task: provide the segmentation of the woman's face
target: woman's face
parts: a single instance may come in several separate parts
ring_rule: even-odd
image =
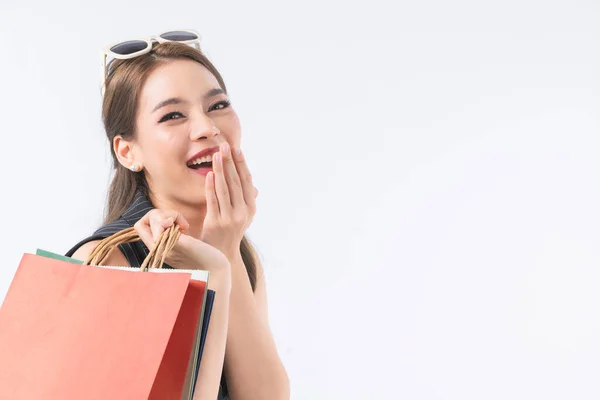
[[[133,148],[137,163],[143,165],[149,185],[154,195],[162,199],[190,205],[205,203],[205,176],[209,169],[191,165],[199,152],[216,147],[225,141],[231,146],[239,147],[241,129],[238,117],[216,79],[203,65],[191,60],[175,60],[158,67],[149,75],[141,93],[136,120],[137,136]]]

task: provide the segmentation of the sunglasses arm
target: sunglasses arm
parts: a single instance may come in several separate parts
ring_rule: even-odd
[[[101,76],[101,80],[102,84],[101,91],[102,96],[103,96],[105,91],[106,77],[106,68],[107,68],[106,64],[107,56],[105,51],[101,51],[101,71],[102,75]]]

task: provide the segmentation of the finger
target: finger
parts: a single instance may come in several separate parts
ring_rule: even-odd
[[[145,214],[134,226],[134,227],[140,238],[149,249],[153,248],[159,237],[164,231],[175,223],[183,230],[189,229],[189,224],[179,212],[172,210],[164,210],[154,209]]]
[[[255,199],[258,193],[252,182],[252,177],[244,156],[243,152],[239,148],[234,151],[235,164],[239,178],[240,178],[244,200],[247,205],[251,207],[255,207]]]
[[[167,217],[167,218],[160,220],[158,223],[163,230],[165,230],[171,227],[174,223],[174,218],[172,217]]]
[[[153,242],[156,242],[164,230],[172,225],[174,219],[170,218],[165,218],[159,215],[150,218],[149,225],[152,236]]]
[[[189,227],[189,223],[180,212],[174,211],[171,212],[174,213],[170,216],[174,219],[174,224],[178,225],[181,229],[183,231],[187,230]]]
[[[168,228],[174,224],[178,225],[181,229],[181,230],[185,230],[189,228],[189,224],[180,212],[173,210],[167,210],[155,209],[150,212],[154,213],[150,219],[165,225],[162,228]],[[170,218],[171,218],[171,222],[163,222]]]
[[[224,174],[223,167],[223,161],[221,152],[214,154],[217,162],[213,164],[213,169],[215,176],[215,190],[217,197],[219,205],[220,215],[229,215],[231,211],[231,201],[229,196],[229,192]]]
[[[214,216],[218,216],[220,212],[219,209],[219,204],[215,190],[215,175],[213,171],[209,171],[206,177],[205,191],[207,206],[207,217]]]
[[[134,228],[142,241],[148,249],[152,249],[154,242],[152,233],[150,229],[149,220],[149,216],[145,216],[136,223],[134,224]]]
[[[231,149],[228,143],[223,143],[221,146],[221,152],[223,159],[223,168],[225,177],[228,187],[231,203],[233,207],[244,205],[244,197],[241,180],[240,180]]]

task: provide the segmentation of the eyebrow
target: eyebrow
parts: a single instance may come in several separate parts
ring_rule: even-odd
[[[168,105],[181,104],[189,103],[181,98],[176,97],[174,98],[170,98],[166,100],[160,102],[156,105],[152,111],[152,113]],[[209,98],[214,97],[220,94],[225,94],[225,91],[221,88],[213,88],[204,95],[204,100]]]
[[[205,100],[211,97],[217,96],[217,95],[221,94],[225,94],[225,91],[221,88],[214,88],[205,94],[204,98]]]

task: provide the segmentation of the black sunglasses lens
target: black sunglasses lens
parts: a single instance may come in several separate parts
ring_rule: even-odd
[[[130,41],[122,42],[112,47],[110,50],[115,53],[121,55],[127,55],[132,54],[145,49],[148,47],[148,43],[144,41],[138,40],[132,40]]]
[[[199,39],[197,35],[191,32],[181,31],[170,31],[172,32],[167,32],[161,35],[161,38],[171,41],[186,41]]]

